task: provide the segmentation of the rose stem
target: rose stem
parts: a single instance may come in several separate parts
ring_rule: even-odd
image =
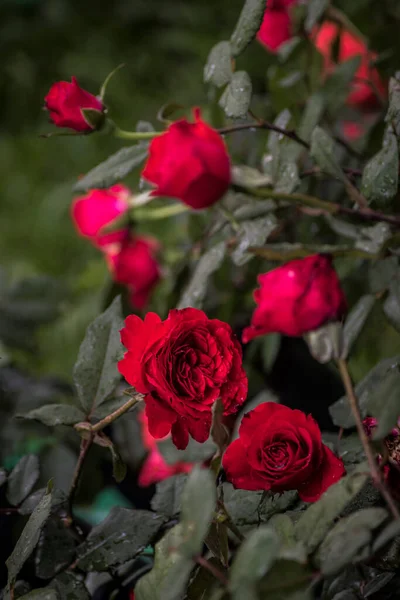
[[[300,193],[289,194],[284,192],[278,192],[273,190],[262,188],[248,188],[240,186],[234,186],[243,191],[258,197],[263,198],[281,200],[320,209],[329,214],[340,214],[354,216],[367,221],[387,222],[400,228],[400,218],[395,216],[388,215],[369,209],[354,209],[335,203],[322,200],[316,197]]]
[[[391,495],[384,482],[368,438],[363,426],[362,420],[357,398],[354,391],[346,360],[344,359],[338,359],[337,363],[346,393],[355,422],[358,434],[366,456],[373,482],[384,498],[394,518],[399,520],[400,514],[396,505]]]
[[[88,452],[92,444],[93,440],[93,436],[91,436],[87,439],[81,439],[80,451],[78,459],[73,476],[70,488],[68,495],[68,516],[66,520],[67,524],[70,526],[73,520],[72,511],[72,507],[82,470],[83,465]]]
[[[195,559],[196,562],[205,569],[207,570],[226,587],[228,586],[228,581],[223,573],[211,563],[208,560],[201,556],[197,556]]]

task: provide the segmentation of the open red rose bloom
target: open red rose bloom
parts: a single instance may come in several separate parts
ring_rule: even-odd
[[[337,275],[332,265],[332,258],[328,255],[317,254],[301,259],[291,261],[258,277],[260,288],[254,292],[254,300],[258,305],[253,314],[250,327],[245,328],[242,341],[246,343],[257,336],[275,332],[281,333],[288,336],[300,336],[309,331],[317,329],[327,322],[340,320],[346,312],[347,303]]]
[[[217,131],[211,127],[200,118],[200,110],[194,109],[195,123],[190,123],[185,119],[179,120],[170,125],[166,132],[152,140],[149,150],[149,158],[142,173],[143,177],[158,186],[153,195],[174,197],[179,199],[189,206],[195,209],[207,208],[216,202],[224,195],[231,182],[230,161],[224,141]]]
[[[266,402],[243,416],[239,431],[239,438],[231,443],[224,455],[222,463],[228,480],[237,488],[248,490],[261,490],[281,493],[290,490],[298,490],[301,499],[308,502],[315,502],[327,488],[341,478],[345,472],[343,462],[326,446],[322,443],[320,429],[312,416],[273,402]]]
[[[95,128],[86,120],[82,109],[90,109],[102,113],[104,110],[104,106],[101,100],[92,94],[83,89],[79,86],[75,77],[71,77],[71,83],[64,81],[54,83],[45,98],[45,107],[49,111],[52,122],[58,127],[63,127],[72,129],[78,132],[86,132],[91,131]]]
[[[191,308],[181,310],[173,309],[163,322],[156,313],[148,313],[144,320],[134,315],[128,316],[121,332],[121,341],[128,350],[118,365],[119,371],[138,392],[145,394],[146,413],[150,435],[159,439],[171,432],[174,444],[180,449],[185,449],[191,435],[197,442],[204,442],[209,436],[212,417],[212,406],[217,399],[221,397],[225,415],[235,413],[246,399],[248,382],[242,363],[241,347],[228,324],[216,319],[209,319],[203,311]]]

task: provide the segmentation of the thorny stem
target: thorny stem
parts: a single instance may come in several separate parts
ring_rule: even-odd
[[[266,121],[259,120],[251,123],[244,123],[230,126],[218,129],[218,132],[222,135],[244,130],[251,129],[261,129],[273,131],[291,139],[301,145],[305,148],[309,150],[311,145],[297,135],[296,131],[284,129]]]
[[[355,394],[348,368],[347,363],[345,359],[338,359],[337,363],[339,370],[357,429],[358,434],[366,456],[370,472],[373,482],[378,489],[385,500],[394,518],[399,520],[400,514],[396,505],[389,491],[386,486],[384,481],[373,451],[366,433],[364,429],[361,416],[357,398]]]
[[[73,476],[70,488],[68,495],[68,516],[66,520],[67,524],[71,525],[73,520],[72,511],[73,503],[77,489],[78,484],[80,479],[83,465],[88,452],[93,442],[93,434],[87,439],[81,439],[80,451],[78,459]]]
[[[322,200],[316,197],[300,193],[296,193],[290,194],[282,192],[278,192],[264,188],[240,188],[255,196],[262,198],[281,200],[320,209],[329,214],[340,214],[352,216],[367,221],[386,222],[400,228],[400,217],[392,216],[381,213],[368,208],[360,209],[354,209],[335,203]]]
[[[221,582],[224,587],[227,587],[229,582],[223,573],[216,567],[206,559],[202,556],[198,556],[194,559],[200,566],[207,570],[217,579]]]

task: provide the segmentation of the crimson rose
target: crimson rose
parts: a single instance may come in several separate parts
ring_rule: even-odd
[[[131,237],[128,232],[128,236],[123,240],[121,244],[111,244],[103,248],[114,280],[118,283],[127,286],[130,294],[130,301],[133,306],[138,309],[142,309],[148,302],[150,294],[161,278],[160,266],[156,256],[160,246],[157,240],[153,238],[142,236],[135,236]]]
[[[73,220],[77,230],[82,236],[87,237],[91,240],[93,244],[99,247],[103,247],[109,244],[123,241],[127,235],[127,229],[123,229],[109,233],[101,233],[102,229],[127,211],[129,207],[128,200],[131,194],[130,190],[125,186],[121,184],[117,184],[107,189],[93,189],[85,195],[74,200],[71,210]]]
[[[194,209],[202,209],[208,207],[216,202],[224,195],[231,182],[230,161],[223,138],[216,131],[201,119],[199,109],[194,109],[195,122],[191,123],[184,119],[177,121],[170,126],[166,132],[152,140],[149,150],[149,157],[142,173],[143,177],[158,186],[152,195],[176,197]]]
[[[53,84],[45,98],[45,106],[50,114],[50,118],[57,127],[64,127],[72,129],[78,132],[88,132],[95,129],[94,125],[87,120],[82,109],[89,109],[98,113],[99,120],[104,111],[104,106],[101,100],[97,97],[81,88],[78,84],[76,78],[72,76],[71,83],[64,81],[57,82]]]
[[[254,299],[258,305],[253,314],[250,327],[245,328],[242,339],[245,344],[257,336],[275,332],[290,336],[298,336],[321,327],[324,323],[341,319],[346,311],[347,303],[337,275],[332,265],[332,257],[328,255],[317,254],[301,259],[291,261],[284,265],[259,276],[258,281],[261,287],[254,292]]]
[[[274,53],[278,51],[281,45],[292,38],[292,21],[290,13],[291,7],[299,1],[297,0],[269,0],[265,11],[262,24],[258,32],[257,37],[258,41],[262,43],[268,50]]]
[[[298,490],[301,499],[308,502],[315,502],[327,488],[341,478],[345,472],[342,460],[335,456],[331,450],[321,442],[321,431],[312,416],[273,402],[265,402],[244,416],[239,429],[239,438],[229,445],[224,455],[222,463],[228,480],[237,488],[257,491],[261,490],[279,493],[289,490]]]
[[[246,398],[248,381],[243,368],[241,347],[228,324],[216,319],[209,319],[202,310],[186,308],[181,310],[173,309],[163,322],[156,313],[148,313],[144,321],[135,315],[128,316],[121,332],[121,340],[128,351],[118,365],[119,371],[138,392],[146,394],[145,400],[149,431],[154,438],[161,438],[171,432],[173,443],[181,450],[188,445],[189,435],[199,442],[205,442],[209,435],[212,418],[212,406],[217,399],[221,397],[225,415],[235,413]]]

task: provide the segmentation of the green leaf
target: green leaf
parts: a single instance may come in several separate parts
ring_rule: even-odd
[[[372,393],[368,403],[368,413],[377,418],[378,422],[378,426],[373,433],[373,439],[378,440],[383,439],[392,429],[395,426],[400,415],[400,368],[391,370],[373,393]]]
[[[355,388],[355,392],[360,409],[361,415],[364,418],[368,413],[370,406],[375,406],[375,401],[378,405],[383,396],[381,394],[383,385],[390,372],[394,371],[398,374],[400,367],[400,356],[389,358],[383,360],[371,370],[368,374]],[[335,426],[346,428],[350,428],[355,426],[354,420],[347,397],[348,396],[344,396],[328,408]]]
[[[296,544],[293,520],[285,513],[281,513],[272,516],[268,523],[269,527],[273,528],[277,534],[281,542],[281,546],[292,546]]]
[[[327,576],[334,575],[345,567],[353,562],[369,556],[370,552],[368,548],[362,553],[363,549],[371,543],[373,530],[377,528],[387,519],[388,515],[387,511],[382,508],[366,508],[358,511],[340,520],[328,534],[322,543],[318,551],[316,558],[317,563],[320,567],[323,574]]]
[[[237,56],[243,52],[253,39],[261,25],[268,0],[246,0],[234,31],[231,37],[232,56]]]
[[[330,0],[310,0],[308,4],[306,18],[304,24],[305,30],[309,33],[317,22],[323,15],[328,6],[329,6]]]
[[[232,68],[231,47],[229,41],[221,41],[214,46],[211,50],[208,57],[207,62],[204,68],[204,81],[207,83],[211,83],[217,87],[221,87],[227,84],[232,79]]]
[[[375,203],[380,208],[387,208],[391,206],[391,201],[396,195],[398,187],[398,177],[399,163],[398,142],[394,134],[387,136],[386,143],[382,149],[366,164],[363,171],[361,191],[368,200]]]
[[[7,473],[4,468],[0,468],[0,488],[7,480]]]
[[[389,293],[383,304],[383,310],[388,320],[394,328],[398,331],[400,331],[400,274],[398,269],[390,282],[389,287]]]
[[[182,494],[181,509],[181,522],[184,541],[180,548],[180,552],[188,557],[192,557],[201,553],[204,540],[210,527],[216,504],[216,488],[214,479],[210,471],[196,466],[189,475]]]
[[[62,569],[72,563],[75,555],[75,549],[77,542],[73,530],[56,514],[49,517],[42,530],[35,559],[35,572],[37,577],[43,579],[51,579]]]
[[[6,496],[9,503],[14,506],[19,505],[29,494],[37,481],[39,477],[39,458],[35,455],[27,455],[22,458],[15,467],[9,476],[8,480]]]
[[[197,308],[201,308],[202,304],[207,292],[207,285],[209,277],[221,266],[225,255],[226,247],[225,242],[221,242],[207,250],[199,260],[196,266],[190,281],[183,293],[177,307],[179,309],[191,306]]]
[[[259,597],[263,600],[312,600],[313,596],[310,592],[304,589],[309,587],[312,580],[312,573],[306,565],[294,560],[278,558],[272,566],[269,572],[261,580],[258,586]]]
[[[321,128],[317,126],[314,130],[311,137],[311,154],[314,159],[323,172],[327,173],[344,182],[346,179],[340,166],[335,156],[335,145],[333,139]]]
[[[146,575],[139,580],[135,587],[135,600],[176,600],[180,599],[186,587],[189,576],[193,566],[192,560],[182,555],[179,551],[181,545],[184,538],[182,530],[182,524],[178,524],[167,533],[155,546],[155,561],[152,570]]]
[[[343,62],[342,62],[337,66],[332,74],[327,79],[321,91],[325,99],[326,107],[331,117],[335,118],[339,110],[344,104],[348,96],[350,85],[361,63],[361,56],[355,56]]]
[[[272,178],[266,174],[262,173],[257,169],[246,165],[235,165],[231,167],[232,184],[245,188],[251,188],[264,187],[272,184],[273,182]]]
[[[308,507],[297,522],[295,526],[295,532],[296,538],[304,543],[309,553],[313,552],[323,540],[336,519],[350,502],[360,491],[368,478],[364,473],[356,472],[346,476],[336,483],[329,487],[319,500]]]
[[[390,237],[391,236],[390,227],[387,223],[377,223],[376,225],[369,227],[364,227],[359,230],[359,237],[356,242],[355,248],[374,254],[378,253]]]
[[[319,329],[307,332],[304,336],[304,338],[309,348],[311,355],[322,364],[324,364],[332,360],[340,358],[342,351],[342,346],[343,342],[342,335],[342,325],[338,322],[330,322],[320,327]]]
[[[349,355],[351,348],[357,339],[363,328],[375,304],[376,298],[374,295],[368,294],[361,297],[348,315],[343,328],[343,350],[342,357],[345,358]]]
[[[73,192],[85,192],[90,189],[97,188],[106,188],[124,179],[131,171],[142,163],[146,158],[148,153],[147,146],[141,143],[128,147],[123,148],[90,171],[75,184],[73,188]]]
[[[274,215],[267,215],[267,216],[247,221],[240,224],[240,227],[236,235],[237,239],[237,244],[231,255],[231,259],[236,266],[241,266],[253,258],[253,255],[248,253],[247,251],[250,246],[261,245],[265,243],[270,235],[275,231],[278,225],[278,221]]]
[[[117,368],[117,362],[121,356],[122,350],[119,331],[123,326],[120,297],[118,296],[103,314],[96,318],[89,326],[79,350],[77,361],[74,367],[73,376],[79,399],[83,408],[88,416],[112,394],[120,378]]]
[[[219,101],[219,105],[224,111],[227,117],[232,118],[239,118],[246,117],[250,105],[252,93],[252,85],[251,80],[247,72],[243,71],[236,71],[233,75],[231,80],[221,97]]]
[[[380,532],[374,541],[372,549],[372,553],[374,554],[386,546],[390,542],[395,538],[400,535],[400,520],[396,520],[391,522]]]
[[[399,267],[398,257],[394,256],[391,256],[384,259],[371,263],[369,271],[369,286],[371,293],[375,294],[387,289],[398,271]]]
[[[72,405],[64,404],[48,404],[32,410],[30,412],[20,415],[25,419],[37,420],[48,426],[67,425],[73,425],[84,420],[86,415],[78,408]]]
[[[199,567],[196,571],[195,575],[191,580],[187,590],[187,600],[210,600],[212,592],[216,587],[217,582],[215,576],[210,571],[203,567]],[[219,561],[213,557],[210,557],[208,562],[222,572],[224,572]]]
[[[77,566],[84,571],[107,571],[110,566],[122,564],[133,558],[152,542],[165,521],[165,517],[145,510],[135,510],[119,507],[113,507],[107,518],[97,526],[93,528],[87,538],[77,549]]]
[[[223,566],[227,568],[229,565],[229,556],[228,533],[227,527],[225,523],[213,522],[205,539],[205,543],[208,548]]]
[[[275,531],[267,526],[261,526],[260,528],[252,532],[247,539],[243,542],[236,555],[230,571],[230,581],[229,588],[232,594],[232,600],[241,600],[245,598],[248,600],[257,600],[256,584],[268,572],[279,552],[280,546],[279,538]]]
[[[244,490],[234,490],[230,484],[224,484],[224,489],[225,505],[229,514],[236,525],[241,526],[252,526],[257,525],[261,522],[266,522],[275,514],[283,512],[294,505],[298,499],[297,492],[292,491],[281,494],[269,494],[266,496],[261,492],[252,492]]]
[[[24,564],[31,554],[39,540],[41,530],[49,516],[51,508],[52,495],[49,491],[42,499],[33,512],[26,524],[16,544],[12,553],[6,562],[8,570],[8,581],[7,588],[13,585],[17,576]]]
[[[20,596],[20,600],[59,600],[58,596],[55,590],[47,587],[43,588],[40,588],[33,590],[26,594]]]
[[[82,579],[72,572],[63,572],[56,576],[47,587],[56,589],[58,600],[90,600],[90,595]]]

